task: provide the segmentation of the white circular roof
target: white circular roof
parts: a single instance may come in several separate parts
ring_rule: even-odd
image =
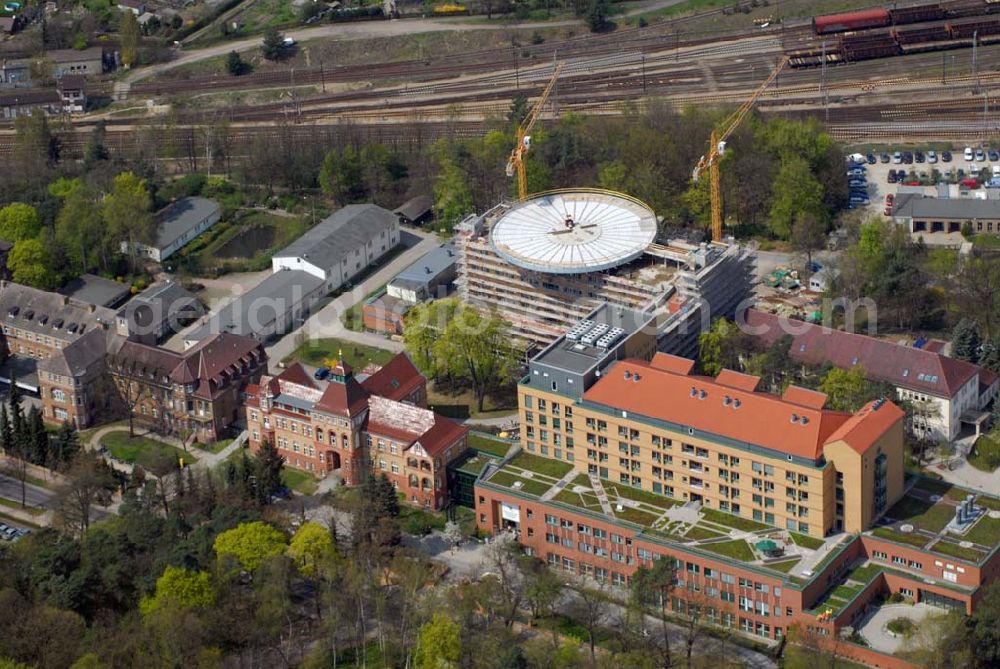
[[[516,205],[501,216],[493,226],[490,235],[491,244],[495,252],[506,261],[523,268],[544,273],[573,274],[604,270],[626,263],[640,256],[653,241],[658,230],[655,215],[649,207],[636,200],[609,192],[572,191],[543,194]]]

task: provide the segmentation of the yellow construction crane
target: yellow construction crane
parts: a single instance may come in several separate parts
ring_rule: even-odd
[[[693,179],[697,180],[702,171],[708,167],[710,173],[712,240],[719,242],[722,238],[722,201],[719,163],[724,153],[727,140],[738,127],[766,89],[777,77],[788,61],[788,56],[783,56],[769,76],[754,92],[717,130],[712,131],[709,152],[701,157],[693,173]]]
[[[519,200],[523,201],[527,196],[526,168],[524,162],[525,157],[530,147],[531,132],[544,106],[554,87],[560,72],[563,66],[563,62],[557,62],[552,75],[541,95],[520,125],[517,131],[517,142],[510,155],[506,168],[507,177],[513,177],[517,174],[518,194]]]

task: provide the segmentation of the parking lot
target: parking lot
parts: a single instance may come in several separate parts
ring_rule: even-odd
[[[886,194],[895,194],[904,185],[907,192],[914,192],[921,188],[924,195],[938,197],[937,183],[943,182],[949,184],[949,197],[967,197],[986,186],[1000,186],[1000,178],[993,179],[1000,176],[1000,151],[981,148],[970,146],[971,160],[966,160],[965,145],[944,149],[920,151],[910,149],[884,148],[880,151],[860,154],[864,159],[861,163],[848,161],[848,177],[855,185],[851,186],[851,192],[855,197],[854,207],[866,207],[873,213],[892,213],[885,208]],[[863,192],[868,196],[868,202],[858,201],[857,195]],[[851,170],[859,170],[860,174],[850,176]],[[863,178],[863,183],[855,181]]]

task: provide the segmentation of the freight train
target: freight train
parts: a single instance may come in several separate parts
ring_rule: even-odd
[[[825,63],[829,65],[971,46],[974,34],[980,44],[1000,43],[1000,3],[995,0],[979,0],[972,2],[954,3],[944,6],[936,4],[884,10],[868,10],[813,18],[813,28],[817,35],[830,35],[832,41],[823,47],[797,51],[788,53],[790,66],[794,68],[816,67]]]

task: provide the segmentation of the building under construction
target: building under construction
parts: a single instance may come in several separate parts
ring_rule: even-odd
[[[484,214],[466,218],[456,229],[459,254],[457,286],[463,300],[486,309],[495,309],[512,324],[514,335],[542,345],[552,342],[604,302],[654,317],[648,322],[657,329],[657,349],[681,355],[695,355],[698,334],[712,317],[733,317],[738,304],[752,296],[753,253],[733,242],[692,244],[674,239],[664,244],[655,243],[658,225],[654,212],[642,202],[621,194],[591,189],[543,193],[516,204],[500,204]]]

